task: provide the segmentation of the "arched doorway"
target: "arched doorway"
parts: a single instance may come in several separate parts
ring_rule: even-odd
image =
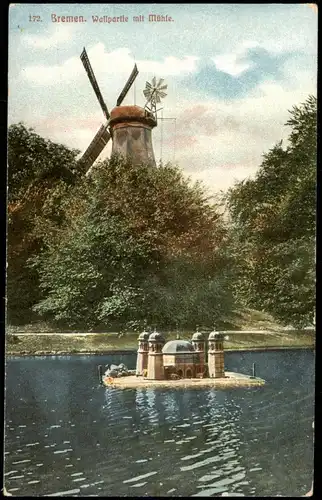
[[[191,368],[187,368],[186,371],[186,378],[192,378],[192,372]]]

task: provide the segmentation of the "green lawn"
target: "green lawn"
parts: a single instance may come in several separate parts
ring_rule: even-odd
[[[7,355],[49,354],[68,353],[100,353],[123,350],[137,350],[137,333],[128,333],[121,338],[114,332],[98,333],[76,332],[63,333],[55,331],[54,327],[45,323],[36,323],[19,327],[8,326],[6,334],[13,334],[18,342],[7,341],[6,350]],[[229,338],[225,343],[225,349],[247,349],[277,347],[315,347],[315,332],[306,330],[298,331],[287,331],[268,314],[250,309],[236,310],[229,318],[223,320],[219,328],[227,332]],[[162,332],[167,341],[176,338],[177,332]],[[180,333],[181,338],[190,339],[195,330]],[[15,340],[9,335],[8,340]],[[47,335],[40,334],[47,333]]]
[[[120,338],[114,333],[93,333],[85,335],[53,333],[45,335],[32,333],[30,334],[23,334],[16,336],[17,343],[7,342],[6,349],[6,354],[9,355],[83,353],[100,353],[123,350],[137,350],[137,334],[128,334]],[[255,333],[241,332],[228,333],[229,338],[225,343],[226,350],[235,349],[245,349],[275,347],[313,347],[315,343],[315,335],[311,331]],[[191,333],[181,333],[181,338],[187,339],[191,339]],[[176,338],[176,333],[166,335],[166,340]]]

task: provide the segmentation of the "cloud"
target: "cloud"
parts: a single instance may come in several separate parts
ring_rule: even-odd
[[[259,46],[258,42],[248,41],[244,41],[236,52],[232,53],[227,53],[218,55],[212,58],[213,62],[214,62],[217,69],[234,77],[239,75],[252,67],[254,63],[250,60],[247,59],[247,50]]]
[[[237,99],[245,97],[251,93],[262,82],[268,80],[279,81],[286,77],[283,69],[285,62],[295,55],[290,53],[276,54],[270,52],[255,42],[244,42],[241,49],[235,53],[218,55],[211,58],[213,64],[206,63],[198,69],[199,71],[189,74],[182,79],[182,84],[188,87],[202,92],[209,97],[213,96],[224,100],[231,99]]]
[[[31,65],[26,67],[21,70],[21,75],[31,83],[38,86],[42,86],[44,85],[51,86],[56,86],[58,81],[62,81],[69,82],[79,75],[81,70],[81,65],[76,57],[71,58],[61,65],[52,65],[52,66],[40,64],[41,65]]]
[[[237,76],[250,68],[252,64],[250,61],[243,61],[241,57],[240,59],[237,54],[224,54],[216,57],[212,58],[218,70],[226,73],[232,76]]]
[[[212,169],[205,169],[194,172],[189,172],[189,176],[192,182],[197,181],[201,181],[211,195],[221,191],[225,191],[232,186],[235,182],[254,177],[256,173],[257,169],[255,166],[246,166],[243,164],[235,165],[223,164],[225,165],[218,166]]]
[[[242,129],[244,123],[240,120],[237,120],[231,110],[223,112],[217,106],[215,110],[213,106],[202,104],[198,104],[181,112],[177,119],[177,124],[179,128],[188,131],[194,130],[196,133],[207,136],[215,136],[221,133],[225,130],[236,131]]]
[[[104,44],[99,43],[88,50],[88,55],[96,77],[108,74],[112,76],[117,75],[130,74],[135,62],[137,63],[140,72],[166,76],[164,77],[190,73],[196,70],[196,65],[197,57],[190,56],[186,56],[182,58],[177,58],[173,56],[165,57],[162,61],[158,61],[143,59],[135,61],[135,60],[129,48],[119,48],[110,52],[106,52]],[[57,81],[77,81],[80,75],[84,77],[85,73],[81,62],[79,56],[73,56],[60,64],[51,66],[43,64],[39,65],[30,65],[23,68],[22,75],[30,82],[36,85],[56,85]]]
[[[179,75],[183,73],[188,73],[196,71],[196,62],[199,58],[192,56],[186,56],[181,59],[171,56],[165,58],[163,62],[147,61],[137,61],[143,71],[151,73],[161,74],[165,76],[174,76]]]
[[[176,113],[172,107],[176,104],[170,92],[167,115],[176,117],[176,127],[171,121],[159,122],[152,135],[155,155],[158,162],[162,152],[162,162],[176,161],[186,175],[203,181],[212,193],[231,186],[235,179],[239,180],[255,173],[261,164],[262,154],[266,152],[279,140],[288,138],[289,128],[284,126],[288,118],[288,110],[295,105],[305,101],[309,93],[315,93],[314,84],[309,85],[306,73],[302,80],[298,76],[296,87],[286,88],[283,82],[276,83],[268,80],[261,83],[246,97],[233,100],[223,100],[219,98],[192,95],[187,88],[184,92],[180,88],[180,101]],[[88,93],[84,92],[84,106],[87,106],[87,97],[93,97],[93,107],[85,108],[81,105],[64,109],[64,113],[59,112],[59,107],[51,107],[41,116],[37,116],[35,107],[31,106],[26,117],[27,123],[33,125],[38,133],[53,140],[84,151],[91,141],[102,122],[102,115],[93,93],[88,88]],[[101,159],[110,155],[111,141],[102,153]]]
[[[100,88],[110,110],[123,87],[136,61],[140,72],[134,85],[123,103],[144,105],[142,89],[152,76],[164,77],[168,86],[168,95],[164,101],[164,117],[176,117],[176,126],[170,121],[159,122],[152,134],[155,155],[158,162],[162,152],[163,162],[176,160],[184,174],[203,181],[211,192],[231,186],[233,182],[255,174],[262,160],[262,155],[278,141],[287,137],[289,130],[284,125],[288,117],[287,110],[304,101],[310,93],[316,93],[316,48],[315,15],[311,9],[294,6],[260,6],[250,5],[243,11],[237,6],[221,6],[216,15],[210,16],[207,7],[204,12],[192,4],[187,12],[180,14],[181,30],[171,33],[160,26],[128,26],[123,30],[109,28],[109,40],[101,38],[103,25],[98,36],[97,26],[91,31],[87,22],[87,29],[69,36],[72,27],[56,26],[56,36],[47,29],[48,36],[25,35],[23,46],[16,51],[17,66],[11,65],[9,114],[15,122],[22,119],[40,134],[53,140],[84,151],[91,141],[104,118],[79,56],[84,43]],[[111,140],[100,156],[105,157],[110,154]],[[48,52],[44,49],[59,46],[65,50]],[[99,39],[107,43],[95,43]]]
[[[46,36],[37,35],[31,34],[27,34],[23,36],[23,41],[26,45],[35,49],[47,49],[56,47],[71,40],[73,35],[73,28],[70,26],[65,26],[57,26],[52,33]]]
[[[284,138],[284,146],[291,129],[284,125],[289,117],[288,111],[295,105],[304,102],[310,93],[315,93],[313,85],[308,85],[306,78],[302,83],[299,78],[297,88],[286,89],[283,84],[266,81],[260,84],[254,92],[246,98],[230,101],[224,101],[217,98],[200,100],[193,102],[189,106],[187,101],[184,110],[177,116],[177,128],[179,140],[175,151],[175,157],[182,170],[194,180],[200,180],[204,182],[210,192],[214,193],[220,189],[225,189],[232,185],[235,180],[240,180],[256,173],[262,161],[262,156],[279,141]],[[174,144],[169,133],[169,139],[164,133],[164,139],[168,147],[163,146],[163,161],[172,161],[174,154]]]
[[[168,143],[168,149],[170,150],[171,147],[175,147],[180,149],[181,151],[184,149],[193,147],[198,145],[198,141],[197,137],[193,135],[189,135],[185,133],[178,133],[175,138],[169,138]]]

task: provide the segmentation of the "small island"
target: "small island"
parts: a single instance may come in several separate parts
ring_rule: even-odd
[[[224,333],[215,331],[211,332],[206,340],[204,334],[198,331],[193,334],[191,341],[181,340],[178,336],[176,340],[171,340],[166,343],[162,335],[155,331],[152,333],[144,332],[139,335],[138,342],[137,360],[135,374],[124,375],[120,373],[113,376],[113,372],[107,371],[102,378],[103,385],[111,387],[124,388],[160,387],[175,388],[189,387],[189,388],[257,386],[266,384],[263,379],[232,372],[225,372],[224,363]]]

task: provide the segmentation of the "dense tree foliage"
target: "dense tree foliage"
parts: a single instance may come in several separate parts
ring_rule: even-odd
[[[240,278],[235,283],[235,294],[247,305],[272,313],[275,317],[288,324],[306,325],[313,322],[315,303],[315,224],[316,200],[316,99],[310,96],[304,104],[299,107],[295,106],[290,112],[290,117],[286,125],[291,128],[287,147],[283,148],[282,142],[278,143],[265,156],[256,177],[236,184],[228,193],[227,200],[232,224],[231,239],[231,251],[235,253]]]
[[[99,166],[91,179],[86,179],[77,186],[66,205],[65,223],[55,232],[47,231],[46,249],[32,260],[38,271],[45,298],[38,303],[35,309],[46,317],[73,326],[85,325],[89,328],[110,327],[115,324],[130,327],[141,326],[145,322],[163,327],[194,325],[198,322],[212,322],[231,308],[229,260],[224,251],[223,246],[226,230],[216,208],[208,203],[202,189],[198,184],[191,186],[178,169],[168,165],[156,168],[145,165],[135,167],[125,160],[115,157]]]
[[[63,328],[98,329],[143,327],[143,323],[161,328],[194,328],[196,324],[212,325],[228,318],[236,305],[250,307],[268,312],[286,324],[305,325],[313,321],[315,303],[316,128],[316,99],[310,96],[305,103],[292,109],[287,125],[291,129],[287,144],[277,143],[266,155],[255,177],[236,184],[225,195],[228,221],[224,219],[215,203],[207,198],[203,185],[190,183],[178,168],[168,165],[155,168],[144,165],[136,167],[122,158],[114,157],[97,165],[91,177],[86,177],[76,160],[78,152],[44,139],[22,124],[10,126],[8,138],[8,222],[7,319],[10,324],[24,324],[43,317]]]
[[[40,290],[38,286],[38,275],[36,271],[28,267],[27,262],[31,256],[38,254],[43,244],[43,221],[49,219],[54,224],[60,224],[63,214],[60,207],[65,195],[69,188],[82,173],[77,171],[75,159],[78,152],[44,139],[20,123],[9,127],[8,134],[8,213],[7,236],[7,284],[8,322],[15,324],[23,324],[32,320],[35,316],[32,312],[32,307],[40,297]]]

